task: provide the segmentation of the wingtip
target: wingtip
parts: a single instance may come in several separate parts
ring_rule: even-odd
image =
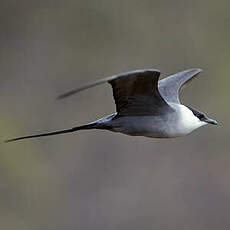
[[[187,70],[189,71],[193,71],[199,73],[203,71],[202,69],[198,68],[195,68]]]
[[[5,140],[2,142],[6,144],[14,141],[14,139],[7,139],[9,140]]]
[[[203,71],[202,69],[198,68],[191,68],[193,69],[189,69],[179,72],[180,73],[176,73],[176,75],[179,74],[184,74],[182,75],[186,74],[187,75],[188,74],[193,76],[197,75]]]
[[[199,73],[204,71],[200,68],[195,69],[198,71],[196,72],[200,72]]]
[[[57,96],[55,99],[56,101],[61,100],[65,98],[65,96],[61,95]]]

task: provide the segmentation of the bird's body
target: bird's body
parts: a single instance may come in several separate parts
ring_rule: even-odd
[[[93,122],[80,126],[65,130],[29,136],[21,137],[9,140],[6,142],[30,138],[60,134],[73,132],[86,129],[102,129],[134,136],[142,136],[154,138],[171,138],[185,135],[200,127],[209,123],[212,124],[217,124],[217,122],[209,118],[201,112],[181,104],[179,98],[179,91],[182,86],[202,71],[199,69],[193,69],[177,73],[166,78],[158,82],[160,74],[159,70],[150,69],[145,70],[138,70],[117,75],[112,76],[86,85],[62,95],[58,98],[64,98],[80,91],[108,81],[113,89],[113,94],[117,112]]]
[[[98,120],[92,123],[95,129],[104,129],[129,135],[134,136],[143,136],[153,138],[169,138],[182,136],[188,134],[194,130],[208,123],[206,123],[201,121],[196,117],[193,114],[190,109],[183,105],[175,104],[170,102],[170,106],[175,110],[160,116],[155,115],[155,116],[148,115],[148,116],[120,116],[115,113]]]

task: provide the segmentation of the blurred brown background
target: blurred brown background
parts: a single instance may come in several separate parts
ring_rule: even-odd
[[[115,110],[109,85],[99,86],[62,101],[54,101],[57,95],[84,83],[110,75],[135,69],[148,68],[160,69],[163,77],[190,68],[202,68],[204,72],[185,89],[182,96],[183,102],[207,113],[211,117],[219,121],[219,126],[206,126],[185,137],[174,139],[150,139],[142,137],[133,137],[102,131],[84,131],[73,134],[32,140],[0,145],[0,229],[35,230],[141,230],[159,229],[182,230],[189,229],[204,230],[230,230],[230,179],[229,122],[230,110],[229,106],[230,70],[230,1],[196,1],[110,0],[81,0],[51,1],[1,0],[0,5],[0,134],[1,143],[4,139],[39,132],[67,128],[90,121],[111,113]]]

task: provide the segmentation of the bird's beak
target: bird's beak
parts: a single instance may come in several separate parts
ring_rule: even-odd
[[[206,118],[204,121],[209,124],[218,125],[217,121],[209,118]]]

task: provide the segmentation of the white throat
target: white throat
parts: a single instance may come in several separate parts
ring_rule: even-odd
[[[197,118],[189,108],[181,104],[173,104],[172,106],[175,108],[178,113],[179,117],[179,120],[177,125],[178,129],[177,131],[179,135],[185,135],[202,126],[206,125],[208,123],[199,120],[199,118]]]

